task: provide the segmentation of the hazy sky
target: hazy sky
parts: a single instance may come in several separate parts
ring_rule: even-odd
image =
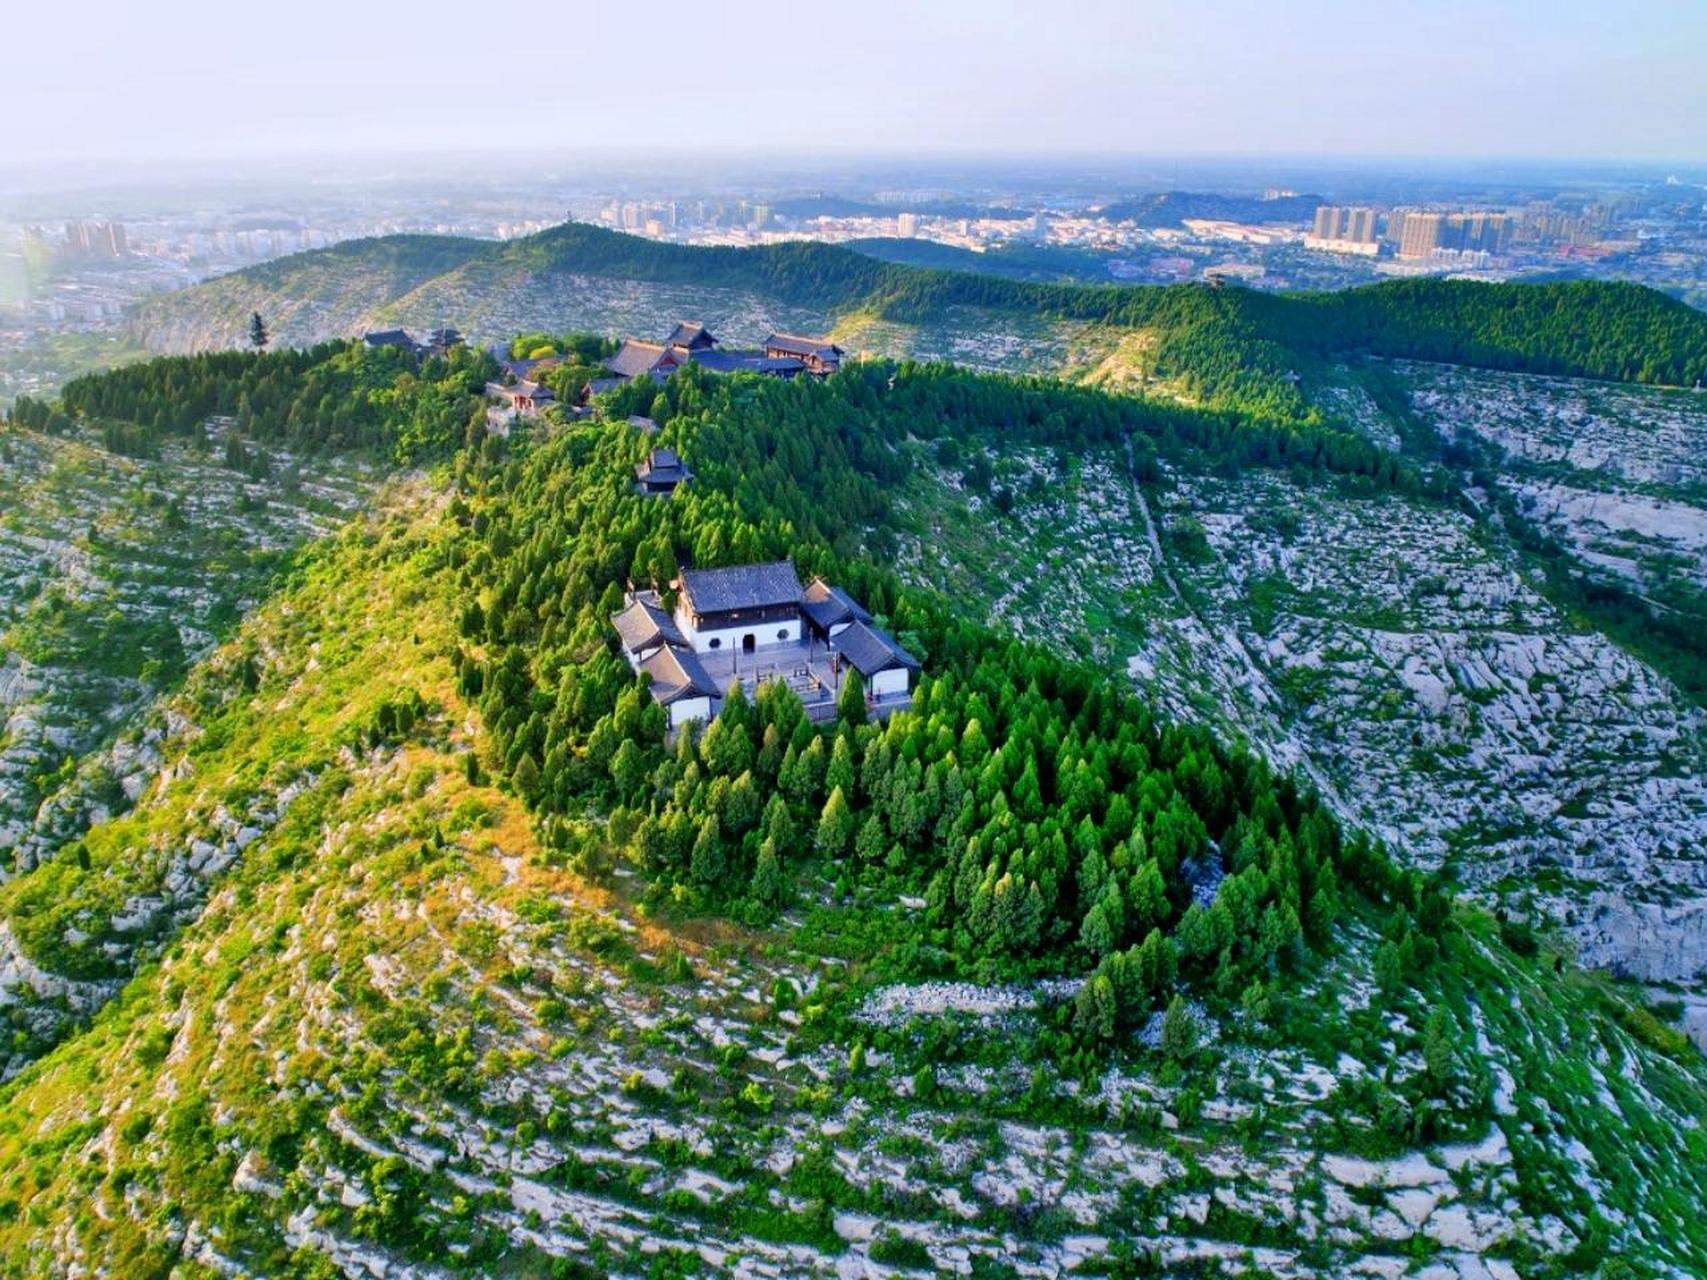
[[[475,3],[301,0],[287,4],[20,0],[6,21],[6,109],[0,119],[0,162],[121,157],[137,160],[387,149],[539,148],[558,154],[597,146],[642,158],[647,150],[908,151],[1487,156],[1707,159],[1707,0],[931,0],[834,3]]]

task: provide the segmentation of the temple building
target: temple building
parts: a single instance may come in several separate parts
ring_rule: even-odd
[[[692,479],[692,475],[675,451],[668,447],[658,447],[651,450],[645,460],[635,466],[637,491],[649,495],[671,496],[677,487]]]
[[[543,384],[524,380],[508,385],[497,382],[487,382],[485,391],[512,415],[523,418],[533,418],[555,398],[551,388]]]
[[[589,398],[629,380],[645,377],[661,383],[677,369],[691,362],[715,373],[752,372],[789,379],[804,373],[822,377],[837,370],[844,352],[824,339],[774,333],[767,338],[763,350],[726,350],[701,322],[680,322],[661,343],[625,338],[617,352],[602,362],[607,376],[589,381],[583,395]]]
[[[682,572],[677,582],[675,611],[666,610],[657,591],[631,590],[612,622],[630,666],[652,676],[653,697],[669,709],[671,728],[715,715],[725,690],[738,681],[751,692],[764,680],[784,680],[800,697],[813,721],[834,719],[837,698],[850,670],[860,673],[871,713],[881,716],[910,703],[912,680],[921,665],[850,596],[818,577],[802,587],[791,560],[782,561]]]
[[[805,372],[818,376],[826,376],[837,371],[844,351],[825,339],[780,333],[774,333],[765,339],[764,354],[769,359],[798,361]]]

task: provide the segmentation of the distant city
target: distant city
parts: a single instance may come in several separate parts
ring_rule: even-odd
[[[980,174],[949,187],[911,181],[903,168],[848,175],[748,176],[683,172],[670,178],[518,176],[487,182],[381,183],[296,181],[263,193],[235,188],[199,198],[163,186],[157,191],[39,193],[0,203],[0,400],[52,385],[65,360],[41,352],[94,341],[123,345],[129,308],[143,299],[234,270],[362,237],[409,233],[508,239],[574,218],[657,240],[689,244],[756,245],[804,238],[833,243],[863,242],[884,256],[942,265],[979,267],[1038,278],[1142,283],[1215,282],[1265,289],[1341,288],[1392,277],[1438,275],[1494,280],[1571,276],[1626,279],[1657,287],[1700,306],[1707,302],[1707,192],[1700,175],[1535,173],[1494,181],[1432,173],[1420,178],[1292,167],[1278,183],[1254,169],[1212,168],[1207,162],[1185,176],[1153,169],[1138,176]]]

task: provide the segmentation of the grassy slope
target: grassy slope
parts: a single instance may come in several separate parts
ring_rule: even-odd
[[[1060,1269],[1075,1232],[1162,1246],[1174,1260],[1222,1255],[1279,1275],[1339,1275],[1354,1257],[1396,1263],[1473,1246],[1537,1276],[1594,1267],[1607,1251],[1684,1275],[1707,1265],[1699,1203],[1707,1071],[1605,981],[1515,957],[1474,917],[1425,992],[1375,996],[1367,982],[1373,933],[1360,929],[1279,1008],[1273,1033],[1228,1023],[1229,1044],[1177,1075],[1140,1051],[1079,1100],[1050,1064],[1027,1058],[1026,1014],[1002,1025],[925,1017],[898,1034],[848,1018],[907,921],[884,902],[815,911],[806,930],[759,935],[708,920],[660,924],[637,915],[622,888],[588,885],[536,842],[519,805],[464,776],[461,759],[477,731],[447,662],[458,602],[447,597],[440,496],[417,485],[338,538],[198,673],[184,696],[187,769],[132,815],[92,835],[90,871],[59,863],[4,895],[7,909],[34,896],[44,924],[102,931],[114,908],[158,887],[160,863],[223,810],[250,813],[292,779],[314,779],[211,885],[205,908],[130,954],[139,967],[115,1002],[0,1094],[0,1275],[58,1275],[74,1261],[125,1276],[204,1275],[227,1258],[267,1274],[320,1275],[405,1258],[475,1274],[541,1272],[544,1253],[580,1256],[601,1269],[648,1270],[645,1239],[724,1271],[748,1255],[794,1274],[830,1273],[844,1253],[872,1253],[871,1222],[899,1224],[914,1243],[878,1252],[944,1264],[954,1253]],[[1419,1028],[1438,1004],[1463,1027],[1446,1147],[1414,1147],[1378,1078],[1400,1086],[1421,1068]],[[430,712],[411,732],[372,749],[350,749],[381,703],[414,692]],[[40,960],[75,969],[95,949],[42,927],[28,946]],[[1410,1229],[1418,1189],[1450,1211]]]
[[[360,463],[277,455],[265,479],[253,479],[174,441],[159,459],[139,460],[110,453],[94,431],[54,438],[10,425],[0,428],[0,478],[16,499],[0,514],[0,670],[18,669],[30,689],[0,701],[14,732],[0,743],[0,851],[11,864],[35,854],[43,840],[69,839],[84,808],[116,804],[117,781],[96,769],[55,803],[61,813],[36,816],[39,802],[71,780],[62,764],[84,756],[133,724],[139,711],[183,676],[184,660],[230,629],[264,594],[272,575],[302,542],[333,529],[366,499],[377,477]]]

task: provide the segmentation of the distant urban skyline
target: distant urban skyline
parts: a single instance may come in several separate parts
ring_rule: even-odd
[[[710,21],[652,23],[623,6],[575,7],[483,28],[480,10],[433,0],[408,5],[340,6],[309,0],[284,14],[188,1],[163,10],[98,0],[81,8],[75,34],[55,9],[36,5],[11,19],[13,111],[0,128],[0,167],[46,163],[452,151],[622,154],[633,162],[683,153],[1049,155],[1186,155],[1584,159],[1707,161],[1707,10],[1696,0],[1644,0],[1620,7],[1577,0],[1456,0],[1376,6],[1329,0],[1280,5],[1222,0],[1193,4],[1098,0],[1047,6],[1010,0],[874,3],[777,27],[765,10],[718,10]]]

